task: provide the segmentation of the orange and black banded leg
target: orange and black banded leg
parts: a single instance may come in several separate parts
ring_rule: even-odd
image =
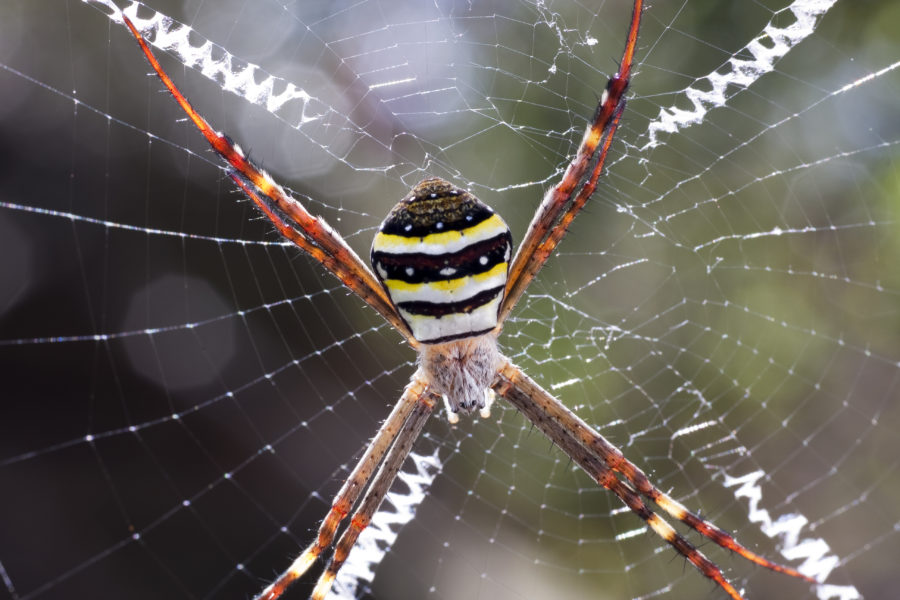
[[[500,368],[500,376],[494,389],[528,417],[559,447],[600,484],[613,492],[655,532],[672,546],[706,576],[714,581],[735,600],[741,600],[741,596],[722,574],[720,569],[646,505],[641,494],[652,500],[667,513],[683,522],[720,546],[733,551],[753,562],[770,569],[815,583],[812,579],[793,569],[772,562],[748,550],[736,542],[733,537],[685,509],[682,505],[653,486],[642,472],[623,456],[621,452],[589,427],[514,365],[507,362]],[[604,449],[602,453],[596,451],[597,444],[584,441],[602,439]],[[585,436],[585,430],[593,432],[593,436]],[[619,479],[615,472],[620,473],[625,480]]]
[[[771,561],[751,551],[737,542],[735,538],[721,529],[690,511],[680,503],[654,486],[643,472],[623,456],[613,468],[624,476],[638,492],[653,502],[669,515],[685,524],[721,547],[732,551],[750,561],[773,571],[786,574],[813,583],[817,583],[814,579],[792,568]]]
[[[356,512],[352,517],[348,526],[337,543],[332,559],[318,581],[312,595],[313,600],[323,600],[331,588],[338,572],[343,565],[361,533],[369,524],[372,517],[377,511],[410,452],[413,444],[420,434],[436,403],[436,398],[427,392],[420,394],[413,410],[396,439]]]
[[[654,486],[642,470],[627,459],[622,452],[555,398],[538,386],[516,367],[508,362],[501,368],[501,374],[518,382],[533,394],[533,400],[547,416],[557,422],[568,431],[587,449],[601,460],[610,469],[619,473],[627,479],[635,490],[653,502],[664,511],[722,547],[732,551],[748,560],[768,569],[815,583],[813,579],[796,570],[771,561],[751,551],[737,542],[734,537],[690,511],[680,503]]]
[[[249,160],[241,149],[225,135],[215,131],[193,107],[164,70],[147,43],[128,17],[123,14],[122,18],[157,75],[182,109],[220,157],[228,164],[232,178],[285,236],[316,259],[405,336],[410,345],[417,345],[384,290],[368,267],[349,246],[344,239],[323,220],[312,215],[267,174]],[[289,227],[281,215],[285,215],[290,222]]]
[[[293,582],[302,576],[317,559],[333,542],[337,528],[341,522],[350,512],[388,450],[404,430],[405,424],[409,422],[410,416],[421,402],[427,386],[420,380],[415,378],[407,387],[391,413],[381,427],[343,486],[335,497],[331,508],[321,523],[316,540],[271,584],[258,595],[254,600],[274,600],[280,597]]]
[[[523,293],[567,231],[568,226],[590,197],[595,188],[620,118],[625,106],[625,96],[630,80],[643,6],[642,0],[635,0],[627,41],[618,72],[609,80],[574,158],[567,168],[560,182],[546,194],[533,218],[511,265],[503,304],[501,308],[499,322],[503,323]],[[590,175],[584,180],[590,166]]]

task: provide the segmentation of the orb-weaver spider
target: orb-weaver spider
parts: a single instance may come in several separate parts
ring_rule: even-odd
[[[435,177],[422,181],[388,214],[371,248],[374,273],[327,223],[313,216],[258,167],[226,136],[214,131],[173,84],[130,19],[122,17],[156,72],[177,102],[225,162],[231,178],[284,236],[313,257],[390,323],[419,354],[418,370],[334,500],[319,529],[317,538],[257,599],[277,599],[334,541],[338,528],[365,491],[311,596],[324,598],[362,530],[369,524],[438,400],[443,399],[450,415],[488,409],[494,392],[516,407],[599,484],[616,494],[647,525],[735,600],[742,598],[720,569],[649,507],[647,500],[715,543],[769,569],[814,582],[810,577],[751,552],[722,530],[696,515],[653,485],[644,473],[603,437],[498,352],[497,336],[514,306],[593,193],[620,120],[631,75],[644,2],[635,0],[620,70],[609,79],[575,156],[559,183],[544,197],[514,258],[509,230],[496,213],[469,193]]]

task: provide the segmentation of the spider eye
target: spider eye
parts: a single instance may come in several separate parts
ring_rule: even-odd
[[[497,326],[498,312],[504,293],[512,242],[508,226],[493,210],[472,195],[441,179],[434,178],[422,181],[394,207],[383,223],[373,243],[371,259],[375,271],[395,306],[417,340],[426,343],[437,343],[484,334]]]

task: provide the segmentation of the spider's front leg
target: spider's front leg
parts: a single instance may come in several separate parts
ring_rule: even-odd
[[[389,489],[395,480],[415,441],[419,436],[436,403],[436,398],[431,393],[424,393],[419,395],[412,412],[404,424],[369,489],[336,546],[331,561],[317,583],[312,595],[312,600],[323,600],[330,590],[338,572],[348,557],[360,534],[369,524],[373,515],[377,512]]]
[[[720,569],[668,523],[649,508],[642,497],[652,501],[664,511],[722,547],[768,569],[815,583],[813,579],[791,568],[772,562],[740,545],[732,536],[691,512],[675,500],[655,487],[638,467],[626,459],[619,450],[514,365],[507,361],[500,368],[494,389],[528,417],[533,423],[599,484],[613,492],[658,535],[671,545],[703,574],[714,581],[734,600],[743,600],[739,593],[725,578]]]
[[[303,575],[322,553],[332,544],[339,524],[350,512],[362,492],[366,487],[379,464],[392,444],[403,436],[404,428],[410,420],[410,416],[425,397],[426,383],[415,377],[404,391],[391,413],[380,428],[333,501],[331,508],[321,524],[315,541],[301,553],[299,557],[271,584],[257,596],[254,600],[273,600],[281,596],[292,583]]]

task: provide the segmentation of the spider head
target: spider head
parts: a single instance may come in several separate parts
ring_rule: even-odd
[[[423,344],[419,350],[419,377],[428,383],[430,390],[444,397],[448,407],[451,423],[455,422],[455,415],[459,413],[468,414],[481,409],[484,417],[487,399],[486,394],[495,378],[502,359],[497,346],[496,335],[493,331],[479,336],[470,337],[439,344]]]

